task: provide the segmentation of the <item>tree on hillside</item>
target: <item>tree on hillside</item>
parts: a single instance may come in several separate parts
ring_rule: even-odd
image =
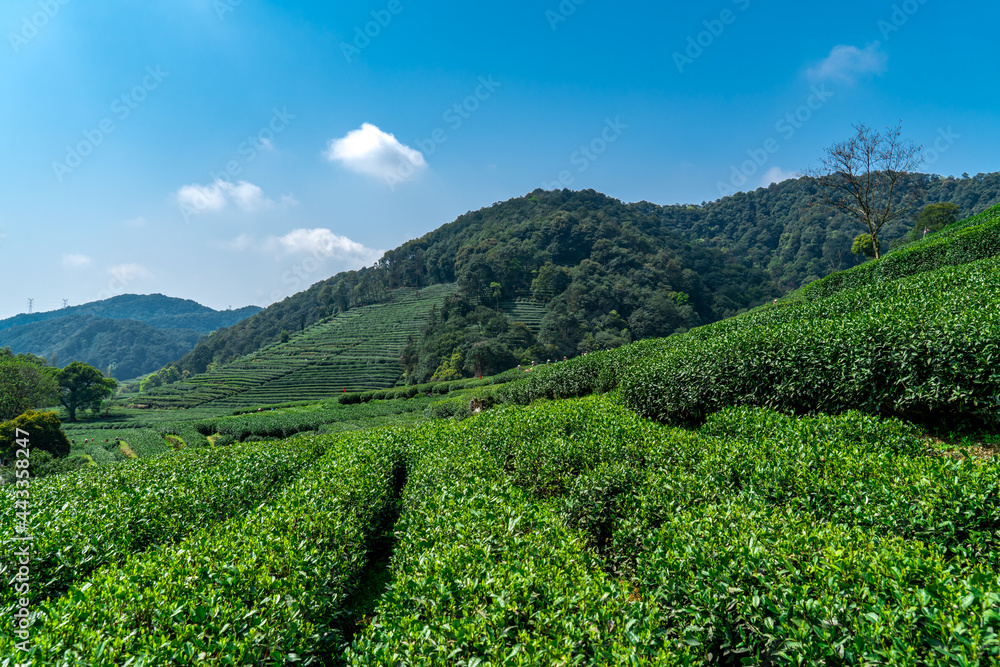
[[[45,367],[44,360],[32,355],[22,356],[4,355],[0,354],[0,420],[11,420],[31,408],[49,407],[58,403],[58,385],[54,377],[55,370]]]
[[[70,422],[76,421],[76,410],[83,408],[89,408],[95,411],[100,409],[100,401],[112,394],[118,383],[113,378],[105,378],[100,371],[87,364],[79,362],[73,362],[58,373],[57,378],[61,390],[60,401],[67,410]]]
[[[863,233],[857,236],[854,240],[851,248],[851,252],[856,255],[872,258],[876,257],[875,249],[871,235]]]
[[[0,457],[11,460],[14,456],[15,446],[18,431],[30,433],[30,443],[31,459],[35,458],[36,453],[47,452],[56,457],[64,457],[70,454],[71,444],[61,429],[61,424],[57,416],[50,412],[38,412],[30,410],[14,419],[0,423]]]
[[[860,124],[855,126],[856,135],[846,141],[838,142],[827,148],[819,169],[813,174],[821,187],[823,204],[854,216],[867,227],[876,260],[881,256],[879,233],[885,225],[904,216],[913,209],[919,199],[919,193],[914,187],[904,188],[902,180],[922,162],[921,147],[901,138],[901,125],[881,131]]]
[[[911,234],[913,240],[918,240],[924,237],[926,233],[937,232],[958,220],[961,208],[953,203],[938,203],[926,206],[921,212]]]

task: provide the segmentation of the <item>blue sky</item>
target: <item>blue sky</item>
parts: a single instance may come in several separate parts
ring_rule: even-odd
[[[0,135],[0,318],[26,311],[30,297],[37,312],[125,293],[165,293],[220,308],[271,304],[341,270],[373,263],[379,254],[473,210],[545,187],[593,188],[625,201],[697,203],[785,178],[816,165],[825,147],[850,135],[852,122],[883,126],[902,121],[904,134],[927,149],[924,170],[947,175],[996,171],[1000,62],[993,46],[1000,9],[995,2],[951,3],[929,0],[796,4],[742,0],[683,3],[577,0],[487,2],[194,0],[6,0],[0,7],[0,116],[5,131]]]

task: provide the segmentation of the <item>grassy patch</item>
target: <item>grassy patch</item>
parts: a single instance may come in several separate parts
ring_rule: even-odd
[[[180,436],[174,435],[167,435],[163,438],[176,450],[180,450],[184,449],[186,445],[184,441]]]

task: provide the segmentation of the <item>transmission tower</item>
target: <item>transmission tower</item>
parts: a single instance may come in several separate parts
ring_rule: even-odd
[[[67,308],[68,306],[68,299],[64,299],[66,298],[62,299],[63,303],[63,308]]]
[[[33,303],[34,299],[32,298],[33,299],[28,299],[28,304],[29,306],[28,313],[31,314],[33,309]]]

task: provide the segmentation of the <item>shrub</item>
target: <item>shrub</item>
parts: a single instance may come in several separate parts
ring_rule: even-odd
[[[55,457],[59,458],[68,456],[71,449],[71,444],[61,429],[61,423],[55,413],[30,410],[12,420],[0,423],[0,456],[9,459],[13,457],[13,453],[17,448],[16,442],[18,438],[17,431],[27,432],[31,452],[46,452]]]
[[[1000,290],[1000,260],[992,258],[956,267],[947,267],[894,281],[841,291],[823,300],[758,311],[672,339],[650,358],[627,369],[622,385],[625,402],[642,415],[666,422],[698,424],[711,413],[731,405],[755,405],[798,414],[825,412],[833,414],[852,409],[946,427],[1000,427],[1000,376],[994,371],[1000,354],[1000,321],[995,307]]]

